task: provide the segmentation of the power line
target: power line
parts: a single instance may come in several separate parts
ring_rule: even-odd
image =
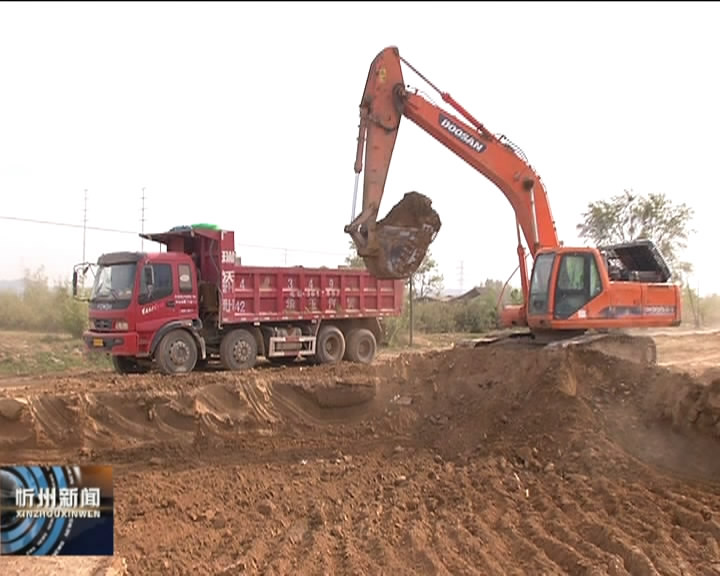
[[[107,232],[137,235],[137,231],[132,231],[108,228],[100,227],[88,226],[81,224],[76,224],[43,220],[34,219],[9,216],[0,216],[0,219],[39,224],[73,228],[82,228],[88,230],[93,230]]]
[[[104,232],[133,235],[137,235],[139,231],[134,231],[85,225],[28,218],[0,215],[0,219],[21,222],[72,228],[80,228]],[[346,253],[333,252],[314,250],[263,245],[236,243],[236,247],[251,248],[284,252],[293,252],[298,253],[345,257]]]

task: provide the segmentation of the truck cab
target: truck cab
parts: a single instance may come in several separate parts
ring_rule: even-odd
[[[175,328],[189,326],[199,329],[197,272],[195,264],[190,256],[184,253],[172,252],[147,254],[143,253],[119,252],[102,255],[98,260],[95,278],[89,298],[89,329],[82,338],[90,349],[112,353],[113,363],[126,363],[125,371],[133,371],[131,364],[139,371],[143,364],[142,359],[151,357],[164,336]],[[181,360],[182,350],[174,350],[177,361]],[[76,291],[76,275],[73,283]]]

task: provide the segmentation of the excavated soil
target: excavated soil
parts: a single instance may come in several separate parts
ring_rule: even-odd
[[[438,214],[432,207],[432,200],[416,191],[407,193],[388,213],[385,218],[377,222],[376,227],[379,253],[371,257],[363,257],[366,268],[377,278],[408,278],[420,265],[431,243],[441,228],[441,221]]]
[[[671,366],[646,367],[591,351],[506,348],[444,350],[398,356],[371,366],[261,368],[245,374],[208,373],[176,378],[157,376],[121,377],[105,373],[6,381],[0,389],[0,462],[108,463],[114,466],[116,510],[116,553],[130,574],[439,574],[720,575],[720,381]],[[5,559],[7,573],[34,573],[42,559]],[[101,564],[98,573],[63,558],[65,574],[119,573]]]

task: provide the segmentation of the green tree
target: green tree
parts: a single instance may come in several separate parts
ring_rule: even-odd
[[[520,289],[514,288],[510,292],[509,303],[512,305],[522,305],[524,301],[522,293]]]
[[[437,263],[428,249],[419,267],[412,277],[413,281],[414,298],[422,298],[428,296],[439,296],[442,292],[444,279],[443,275],[439,272]]]
[[[0,328],[12,330],[26,330],[47,332],[65,332],[80,338],[87,325],[88,309],[86,303],[73,299],[68,281],[57,281],[52,287],[42,267],[34,272],[26,271],[23,293],[0,293]]]
[[[357,250],[354,243],[351,239],[349,242],[349,247],[350,253],[346,256],[345,261],[345,265],[351,268],[357,268],[361,269],[366,268],[363,259],[357,254]]]
[[[689,227],[694,211],[684,203],[675,204],[663,194],[650,194],[646,196],[625,190],[623,194],[614,196],[609,199],[590,202],[582,215],[583,221],[576,226],[580,236],[593,242],[598,245],[619,243],[643,239],[651,240],[660,251],[671,269],[676,280],[682,280],[684,275],[692,270],[691,264],[680,260],[679,252],[686,248],[689,235],[694,231]]]

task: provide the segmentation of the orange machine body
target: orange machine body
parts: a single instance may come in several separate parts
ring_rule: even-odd
[[[360,106],[360,121],[355,172],[359,176],[365,162],[361,213],[345,230],[363,230],[362,235],[351,232],[360,256],[372,258],[377,218],[401,118],[405,116],[496,185],[509,201],[514,211],[518,230],[518,254],[524,305],[504,308],[500,314],[502,326],[527,326],[534,331],[585,331],[595,329],[677,326],[681,319],[681,288],[670,282],[671,272],[651,241],[637,241],[609,247],[566,247],[559,241],[547,194],[540,177],[530,165],[521,150],[505,137],[494,135],[445,92],[439,90],[401,57],[396,47],[389,47],[380,52],[372,62]],[[457,114],[446,111],[405,86],[401,63],[405,63],[442,95],[442,99],[453,107]],[[534,261],[531,275],[527,269],[527,257],[521,235]]]

